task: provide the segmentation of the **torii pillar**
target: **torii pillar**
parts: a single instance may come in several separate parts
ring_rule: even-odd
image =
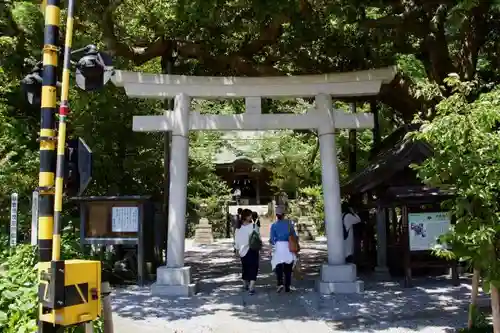
[[[356,279],[356,265],[345,263],[340,190],[335,133],[335,129],[360,129],[373,127],[373,115],[369,113],[351,114],[332,108],[332,96],[365,96],[378,94],[382,83],[391,81],[396,73],[394,68],[350,73],[293,77],[251,78],[194,77],[137,73],[117,71],[113,80],[116,85],[125,87],[128,96],[162,99],[175,96],[175,106],[173,111],[168,111],[162,116],[134,116],[133,130],[142,132],[161,131],[172,131],[172,159],[170,165],[171,176],[170,190],[167,265],[158,269],[157,280],[152,289],[154,295],[189,296],[195,292],[195,285],[191,280],[190,267],[184,266],[188,153],[188,135],[190,130],[266,130],[289,129],[314,129],[318,131],[321,161],[328,257],[328,262],[321,266],[321,277],[317,285],[319,291],[324,294],[339,293],[354,293],[363,291],[363,282]],[[246,98],[246,110],[245,114],[221,115],[204,115],[190,111],[190,98]],[[286,97],[315,97],[315,107],[304,114],[261,114],[261,98]]]

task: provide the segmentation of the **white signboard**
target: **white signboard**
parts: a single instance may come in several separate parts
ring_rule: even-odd
[[[446,234],[450,229],[451,224],[449,214],[446,212],[430,212],[428,213],[409,213],[408,215],[409,237],[410,251],[415,251],[430,250],[438,246],[443,246],[437,244],[437,239],[442,235]]]
[[[139,226],[139,207],[112,207],[112,232],[138,232]]]
[[[39,193],[35,190],[32,195],[32,207],[31,234],[31,245],[35,246],[37,245],[38,235],[38,219],[39,213],[38,215],[39,205]]]
[[[17,221],[18,213],[18,194],[14,192],[11,196],[10,223],[10,246],[13,247],[17,245],[17,229],[18,225]]]

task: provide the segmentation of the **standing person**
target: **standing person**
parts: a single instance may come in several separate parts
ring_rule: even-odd
[[[241,218],[242,208],[238,208],[237,210],[237,214],[236,215],[232,215],[232,229],[233,241],[233,245],[235,253],[235,255],[237,251],[235,247],[235,242],[236,230],[241,223]]]
[[[238,205],[240,204],[241,193],[241,189],[238,187],[236,187],[236,188],[233,195]]]
[[[353,226],[361,222],[360,218],[349,205],[347,202],[342,202],[342,218],[344,238],[344,248],[346,259],[346,263],[353,263],[354,259],[353,255],[354,253],[354,233]]]
[[[255,225],[260,229],[261,225],[259,215],[256,211],[252,212],[252,218]]]
[[[283,291],[287,292],[291,292],[291,281],[294,262],[296,259],[296,254],[291,252],[289,242],[290,235],[293,235],[297,240],[297,235],[291,221],[285,219],[284,207],[278,206],[276,209],[276,213],[277,221],[271,225],[270,234],[270,242],[273,246],[271,263],[272,267],[276,274],[277,282],[277,292],[279,293]]]
[[[242,265],[242,277],[244,289],[249,291],[249,295],[253,295],[255,292],[255,284],[258,273],[259,265],[259,250],[255,248],[252,248],[251,237],[256,236],[252,234],[256,232],[258,237],[259,232],[258,228],[253,224],[252,217],[252,211],[248,209],[244,209],[241,214],[241,218],[235,233],[235,248],[238,252]]]
[[[237,210],[237,214],[234,216],[233,217],[233,222],[232,226],[233,230],[233,236],[235,233],[236,228],[237,230],[238,225],[240,225],[242,210],[242,208],[238,208]]]

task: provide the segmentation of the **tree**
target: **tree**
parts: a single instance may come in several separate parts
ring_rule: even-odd
[[[108,49],[139,66],[171,52],[176,52],[178,73],[214,75],[241,75],[252,76],[334,72],[355,70],[392,65],[399,62],[401,56],[415,56],[423,66],[426,81],[435,84],[439,93],[447,97],[448,91],[438,89],[449,72],[456,72],[464,80],[478,79],[498,82],[498,47],[500,39],[500,9],[495,1],[459,0],[421,1],[378,1],[342,0],[330,1],[286,0],[274,1],[271,5],[264,1],[181,0],[168,2],[155,0],[142,3],[132,0],[85,0],[80,7],[79,20],[87,28],[90,22],[94,22]],[[411,121],[415,113],[420,112],[432,118],[433,113],[428,114],[443,96],[429,97],[421,94],[416,79],[403,71],[392,83],[384,87],[380,99],[400,113],[406,121]],[[90,13],[87,8],[96,9]]]
[[[93,179],[86,193],[90,195],[150,194],[155,199],[162,195],[162,141],[159,134],[133,133],[131,126],[133,115],[161,113],[163,108],[160,102],[129,99],[122,90],[108,84],[103,90],[93,93],[82,92],[71,82],[70,99],[71,112],[68,128],[68,135],[82,137],[93,151],[94,162]],[[0,191],[0,220],[3,226],[8,220],[10,194],[16,190],[20,196],[20,222],[24,227],[29,219],[22,214],[29,212],[29,199],[38,182],[38,152],[39,110],[26,102],[20,88],[20,81],[31,68],[24,65],[25,59],[40,61],[43,42],[43,17],[38,3],[16,0],[0,3]],[[189,197],[217,195],[224,195],[226,190],[215,175],[210,153],[216,151],[222,143],[217,136],[209,133],[193,133],[191,137],[190,162],[189,167],[190,181],[188,191]],[[98,22],[92,21],[92,16],[85,17],[86,13],[94,13],[84,4],[78,4],[80,16],[76,21],[73,48],[79,48],[92,43],[103,46],[99,41],[102,30]],[[159,59],[143,64],[138,70],[157,72],[161,70]],[[130,61],[118,57],[114,59],[115,68],[132,69],[136,68]],[[206,104],[195,103],[195,108],[204,109]],[[61,28],[61,41],[64,36],[64,24]]]
[[[480,270],[484,279],[483,289],[487,291],[491,289],[495,333],[500,332],[500,311],[499,307],[500,269],[499,260],[500,242],[500,226],[498,222],[500,217],[500,194],[499,190],[500,178],[500,115],[498,111],[500,104],[500,91],[498,87],[488,93],[483,94],[471,102],[467,99],[479,88],[478,82],[461,82],[458,75],[450,75],[445,81],[452,95],[437,105],[437,117],[431,122],[425,122],[420,132],[416,137],[427,142],[434,148],[435,154],[417,168],[419,175],[427,185],[453,190],[455,198],[447,202],[446,206],[457,220],[451,232],[443,237],[442,241],[451,245],[451,253],[445,250],[443,254],[467,260],[476,268]]]

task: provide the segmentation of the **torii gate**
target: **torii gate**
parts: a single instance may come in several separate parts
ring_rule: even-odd
[[[190,130],[256,130],[311,129],[318,131],[321,161],[328,257],[328,262],[321,266],[321,278],[318,284],[319,291],[325,294],[362,292],[363,282],[357,280],[355,264],[345,264],[343,232],[341,213],[341,201],[335,139],[335,129],[362,129],[373,128],[374,121],[371,113],[348,113],[333,109],[331,97],[369,96],[378,95],[382,84],[392,81],[396,72],[395,66],[381,69],[337,74],[271,77],[207,77],[151,74],[121,71],[116,71],[113,80],[115,85],[124,87],[128,97],[164,99],[175,96],[175,109],[158,116],[133,116],[133,130],[139,132],[172,131],[172,158],[170,162],[170,185],[167,258],[167,265],[157,270],[157,282],[153,285],[152,294],[186,296],[194,294],[196,285],[191,281],[190,267],[184,266],[187,188],[188,178],[188,135]],[[246,112],[242,114],[224,115],[203,115],[190,110],[190,98],[212,99],[217,98],[246,98]],[[261,98],[277,98],[282,97],[315,97],[315,107],[303,114],[261,114]]]

